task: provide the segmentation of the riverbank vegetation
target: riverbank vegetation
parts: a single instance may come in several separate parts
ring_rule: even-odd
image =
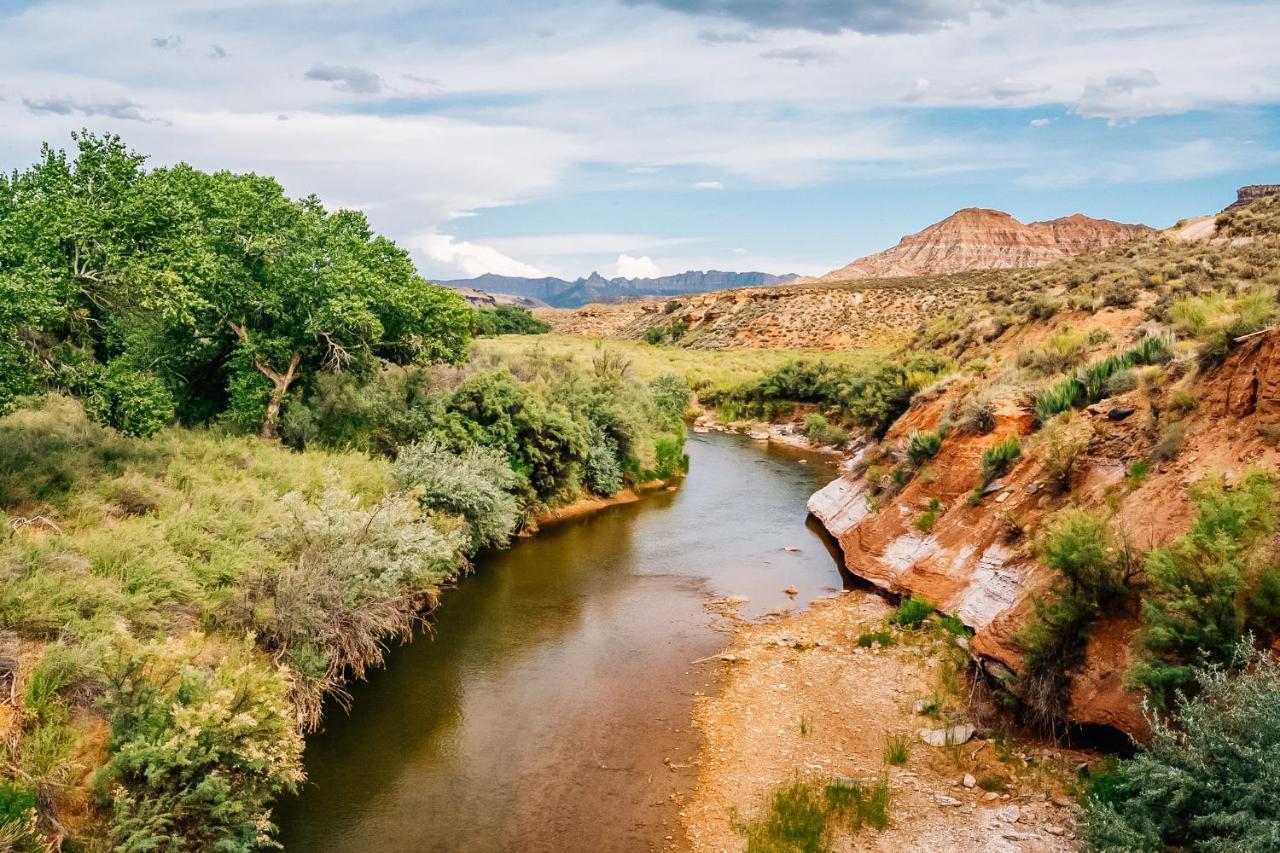
[[[628,359],[608,349],[587,366],[559,357],[528,359],[469,353],[475,314],[457,295],[419,279],[404,251],[372,232],[360,213],[326,211],[316,199],[290,200],[270,178],[201,172],[185,165],[151,170],[115,137],[81,135],[73,154],[47,149],[32,169],[0,178],[0,472],[0,505],[7,535],[0,545],[0,653],[15,672],[15,702],[0,719],[5,735],[0,780],[0,835],[22,849],[66,842],[84,850],[257,849],[271,846],[270,802],[301,783],[302,736],[317,727],[326,700],[345,700],[344,684],[381,664],[389,643],[407,639],[477,551],[502,546],[539,510],[682,473],[683,417],[692,394],[682,378],[664,373],[638,379]]]

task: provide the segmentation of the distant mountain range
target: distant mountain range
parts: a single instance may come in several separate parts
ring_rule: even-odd
[[[472,279],[444,281],[438,283],[462,291],[474,290],[496,295],[508,295],[552,307],[574,308],[591,303],[618,303],[644,297],[670,296],[752,286],[772,285],[789,283],[799,277],[793,274],[777,275],[760,272],[732,272],[710,270],[706,271],[689,271],[674,275],[651,278],[605,278],[595,271],[588,277],[570,281],[554,277],[530,278],[486,274]]]

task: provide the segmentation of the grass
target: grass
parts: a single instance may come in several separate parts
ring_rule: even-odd
[[[890,617],[891,623],[906,629],[913,629],[918,627],[928,618],[935,613],[935,608],[930,603],[914,594],[901,602]]]
[[[752,380],[760,379],[781,367],[802,358],[839,367],[861,368],[883,361],[884,354],[868,351],[834,352],[810,352],[786,349],[694,350],[668,346],[656,346],[638,342],[550,334],[528,336],[512,335],[476,340],[472,351],[479,357],[527,358],[539,352],[556,356],[567,356],[587,369],[605,349],[619,353],[629,361],[631,374],[645,381],[671,372],[684,376],[694,390],[726,392]]]
[[[889,629],[879,629],[874,631],[863,632],[857,639],[856,644],[861,648],[869,648],[877,644],[881,647],[887,647],[893,645],[894,641],[894,635]]]
[[[908,735],[904,733],[891,733],[886,736],[883,754],[885,764],[893,766],[901,766],[906,764],[909,758],[910,750],[910,741]]]
[[[854,835],[864,828],[883,830],[889,826],[892,801],[886,778],[869,781],[839,778],[827,784],[798,781],[781,786],[770,794],[764,813],[757,819],[747,822],[734,821],[734,829],[747,838],[747,853],[824,853],[831,849],[833,831],[838,825]]]
[[[984,487],[1006,473],[1021,455],[1021,441],[1017,435],[1011,435],[983,451],[980,462],[980,471]]]

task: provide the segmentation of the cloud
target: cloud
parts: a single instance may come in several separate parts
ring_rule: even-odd
[[[818,64],[824,64],[834,59],[834,53],[827,49],[814,46],[795,46],[797,47],[770,49],[759,54],[762,58],[793,62],[799,65]]]
[[[380,92],[383,87],[381,76],[362,67],[315,63],[304,74],[305,80],[334,83],[334,88],[344,91],[361,94],[375,94]]]
[[[181,48],[183,44],[183,39],[179,36],[158,36],[151,39],[151,44],[153,48],[164,50],[176,50]]]
[[[759,36],[749,31],[744,30],[730,31],[707,29],[698,31],[697,38],[701,43],[711,46],[754,43],[759,40]]]
[[[227,50],[220,45],[214,44],[210,46],[207,56],[211,59],[218,60],[226,58],[228,54]]]
[[[415,242],[426,255],[438,263],[458,270],[466,277],[474,277],[488,273],[502,275],[535,278],[545,277],[545,273],[536,267],[519,261],[506,255],[491,247],[466,241],[460,241],[451,235],[436,233],[429,233],[420,236]]]
[[[661,276],[662,272],[658,265],[648,256],[635,257],[625,254],[620,254],[617,259],[615,267],[615,276],[623,278],[653,278]]]
[[[708,180],[695,182],[692,186],[695,190],[720,190],[725,187],[721,181]]]
[[[76,114],[91,117],[105,117],[121,120],[145,122],[150,120],[142,114],[138,105],[126,99],[106,101],[80,101],[72,99],[59,99],[53,98],[38,100],[23,98],[23,103],[30,112],[40,114],[49,114],[65,116]]]
[[[1039,117],[1041,118],[1034,118],[1029,121],[1029,126],[1035,128],[1045,127],[1050,124],[1052,120],[1048,118]]]
[[[1152,70],[1146,68],[1112,73],[1102,80],[1090,80],[1085,86],[1073,109],[1082,116],[1106,118],[1113,122],[1181,111],[1184,107],[1180,98],[1174,97],[1160,97],[1156,91],[1161,87],[1161,82]]]
[[[655,5],[677,12],[694,15],[726,17],[754,26],[771,29],[801,29],[830,34],[848,31],[874,35],[931,32],[956,23],[967,23],[975,10],[999,15],[1011,4],[994,0],[624,0],[629,5]]]

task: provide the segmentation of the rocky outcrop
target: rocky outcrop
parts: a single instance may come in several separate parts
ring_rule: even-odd
[[[1199,376],[1190,390],[1200,404],[1185,422],[1186,446],[1174,459],[1156,465],[1140,483],[1127,482],[1124,472],[1134,461],[1146,458],[1153,439],[1143,425],[1150,420],[1150,401],[1136,390],[1075,413],[1063,441],[1080,442],[1068,494],[1054,490],[1045,471],[1049,450],[1042,435],[1031,436],[1032,418],[1014,398],[996,406],[996,427],[989,435],[950,434],[928,465],[929,476],[917,476],[890,499],[875,493],[884,468],[864,469],[879,456],[878,447],[863,451],[843,475],[812,496],[807,508],[841,544],[847,569],[890,593],[919,595],[975,630],[969,647],[980,664],[998,677],[1021,671],[1024,651],[1018,637],[1054,578],[1037,558],[1034,532],[1056,511],[1069,505],[1106,510],[1129,541],[1144,549],[1163,545],[1187,529],[1193,515],[1185,497],[1186,487],[1211,473],[1231,481],[1251,466],[1275,467],[1280,458],[1273,431],[1280,420],[1280,331],[1267,331],[1242,342],[1222,365]],[[1133,662],[1137,612],[1112,614],[1091,629],[1083,665],[1075,673],[1066,711],[1072,722],[1109,726],[1139,737],[1147,730],[1136,693],[1126,688],[1125,673]],[[983,450],[1012,433],[1024,436],[1022,457],[1014,467],[989,488],[978,506],[965,498],[979,481],[979,461]],[[937,397],[914,404],[889,432],[883,447],[899,445],[914,430],[934,429],[952,399],[966,390],[957,382]],[[926,533],[915,524],[931,500],[938,500],[942,514]],[[1108,417],[1112,410],[1134,409],[1134,415],[1117,421]]]
[[[973,270],[1036,267],[1150,233],[1149,227],[1095,219],[1079,214],[1048,221],[1024,224],[1002,211],[967,207],[915,234],[905,237],[893,248],[856,260],[842,268],[823,275],[817,281],[844,281],[864,279],[954,273]]]

